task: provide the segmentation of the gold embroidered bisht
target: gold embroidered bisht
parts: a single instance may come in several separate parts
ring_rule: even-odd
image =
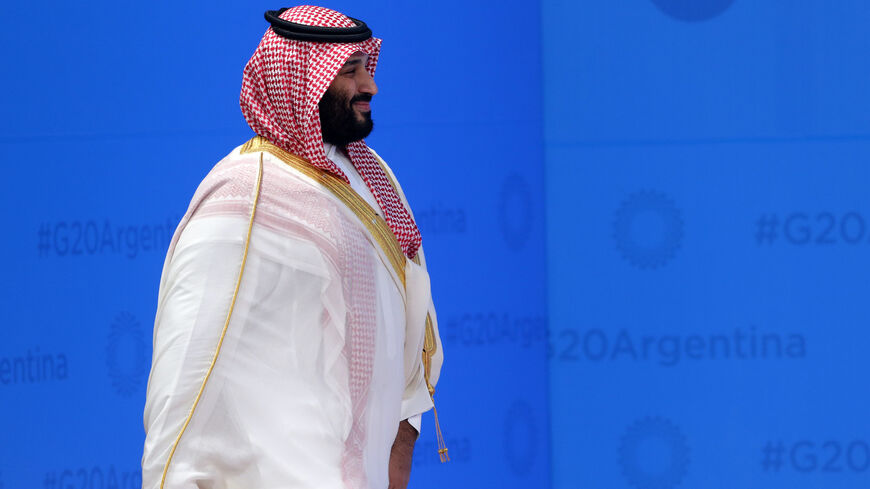
[[[145,410],[146,441],[142,464],[144,489],[243,488],[386,488],[389,454],[399,423],[433,407],[427,382],[434,386],[438,379],[443,356],[422,248],[417,263],[405,258],[387,224],[346,183],[257,137],[235,150],[217,164],[200,185],[170,244],[162,274],[154,332],[154,352]],[[429,323],[428,355],[422,352]]]

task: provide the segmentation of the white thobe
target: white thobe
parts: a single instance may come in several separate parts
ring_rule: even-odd
[[[362,177],[344,153],[337,147],[329,143],[324,143],[324,149],[328,157],[347,176],[351,187],[359,196],[365,200],[368,205],[380,215],[383,216],[384,214],[374,195],[369,188]],[[407,418],[408,422],[416,429],[419,434],[422,422],[422,416],[418,413]],[[390,169],[384,163],[384,167],[394,182],[396,180]],[[402,194],[403,201],[410,211],[410,207]],[[383,160],[375,153],[376,157],[383,163]]]
[[[363,222],[360,201],[380,210],[361,178],[340,152],[330,151],[332,159],[344,170],[359,196],[353,203],[325,185],[322,176],[271,152],[244,145],[221,160],[201,184],[171,243],[162,275],[154,336],[154,353],[145,411],[146,442],[143,457],[143,488],[386,488],[389,454],[400,419],[414,418],[431,407],[420,356],[426,315],[435,320],[425,267],[405,259],[401,267],[371,223]],[[441,361],[439,340],[430,381],[436,383]]]

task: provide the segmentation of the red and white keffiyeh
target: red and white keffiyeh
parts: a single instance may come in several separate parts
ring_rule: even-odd
[[[325,155],[318,108],[318,103],[341,68],[352,54],[362,52],[368,55],[367,71],[374,76],[382,40],[373,37],[358,43],[322,43],[287,39],[276,34],[270,26],[244,70],[240,102],[243,114],[250,127],[259,135],[290,152],[304,158],[316,167],[336,175],[348,182],[347,176]],[[384,170],[362,140],[348,145],[346,149],[351,161],[374,195],[406,256],[413,259],[422,242],[418,227],[393,188]],[[352,27],[356,25],[350,18],[336,11],[316,6],[298,6],[285,11],[280,15],[281,19],[305,25],[328,27]]]

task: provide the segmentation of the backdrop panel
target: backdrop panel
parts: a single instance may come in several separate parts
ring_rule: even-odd
[[[862,86],[870,71],[866,58],[868,10],[862,1],[828,4],[654,0],[630,5],[544,1],[545,105],[545,148],[547,169],[553,486],[557,488],[811,488],[852,489],[870,484],[870,430],[866,419],[870,396],[862,387],[869,344],[866,271],[870,261],[868,97]]]
[[[139,488],[145,382],[151,359],[151,337],[159,276],[168,241],[199,181],[220,158],[252,136],[237,107],[242,68],[267,27],[261,12],[283,6],[265,2],[157,2],[137,6],[102,2],[74,6],[52,1],[39,6],[9,5],[0,21],[0,51],[11,71],[2,83],[5,95],[0,122],[0,152],[5,172],[0,194],[9,232],[2,251],[9,257],[3,299],[4,325],[0,342],[0,487],[40,487]],[[413,204],[424,237],[447,360],[435,399],[453,462],[438,464],[431,413],[425,417],[414,460],[413,487],[487,486],[546,487],[549,483],[546,388],[543,194],[539,9],[514,0],[494,7],[479,1],[419,5],[415,2],[335,2],[329,6],[365,20],[384,42],[377,78],[380,90],[373,102],[376,128],[368,142],[393,166]],[[525,37],[505,49],[502,28],[519,23],[529,26]],[[522,61],[523,77],[516,77],[517,62]]]

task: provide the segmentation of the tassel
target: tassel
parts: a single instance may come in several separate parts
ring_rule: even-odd
[[[437,410],[434,406],[434,400],[433,402],[433,412],[435,421],[437,441],[438,447],[438,451],[440,462],[443,463],[450,461],[448,453],[448,449],[444,440],[439,423]],[[430,385],[430,392],[435,391]]]
[[[438,451],[440,462],[443,463],[450,461],[445,441],[440,426],[437,410],[435,407],[434,394],[435,390],[430,382],[431,364],[431,360],[437,349],[437,344],[431,317],[427,312],[425,327],[425,334],[422,355],[424,370],[424,376],[429,393],[433,403],[433,413],[435,422]],[[420,255],[418,254],[413,259],[414,263],[421,265]]]
[[[437,348],[437,344],[435,338],[434,328],[432,323],[431,316],[427,314],[426,321],[424,345],[422,355],[424,370],[424,376],[429,393],[433,403],[433,409],[439,458],[440,462],[444,463],[450,460],[447,447],[440,426],[437,410],[435,407],[434,395],[435,389],[430,383],[431,359]]]

